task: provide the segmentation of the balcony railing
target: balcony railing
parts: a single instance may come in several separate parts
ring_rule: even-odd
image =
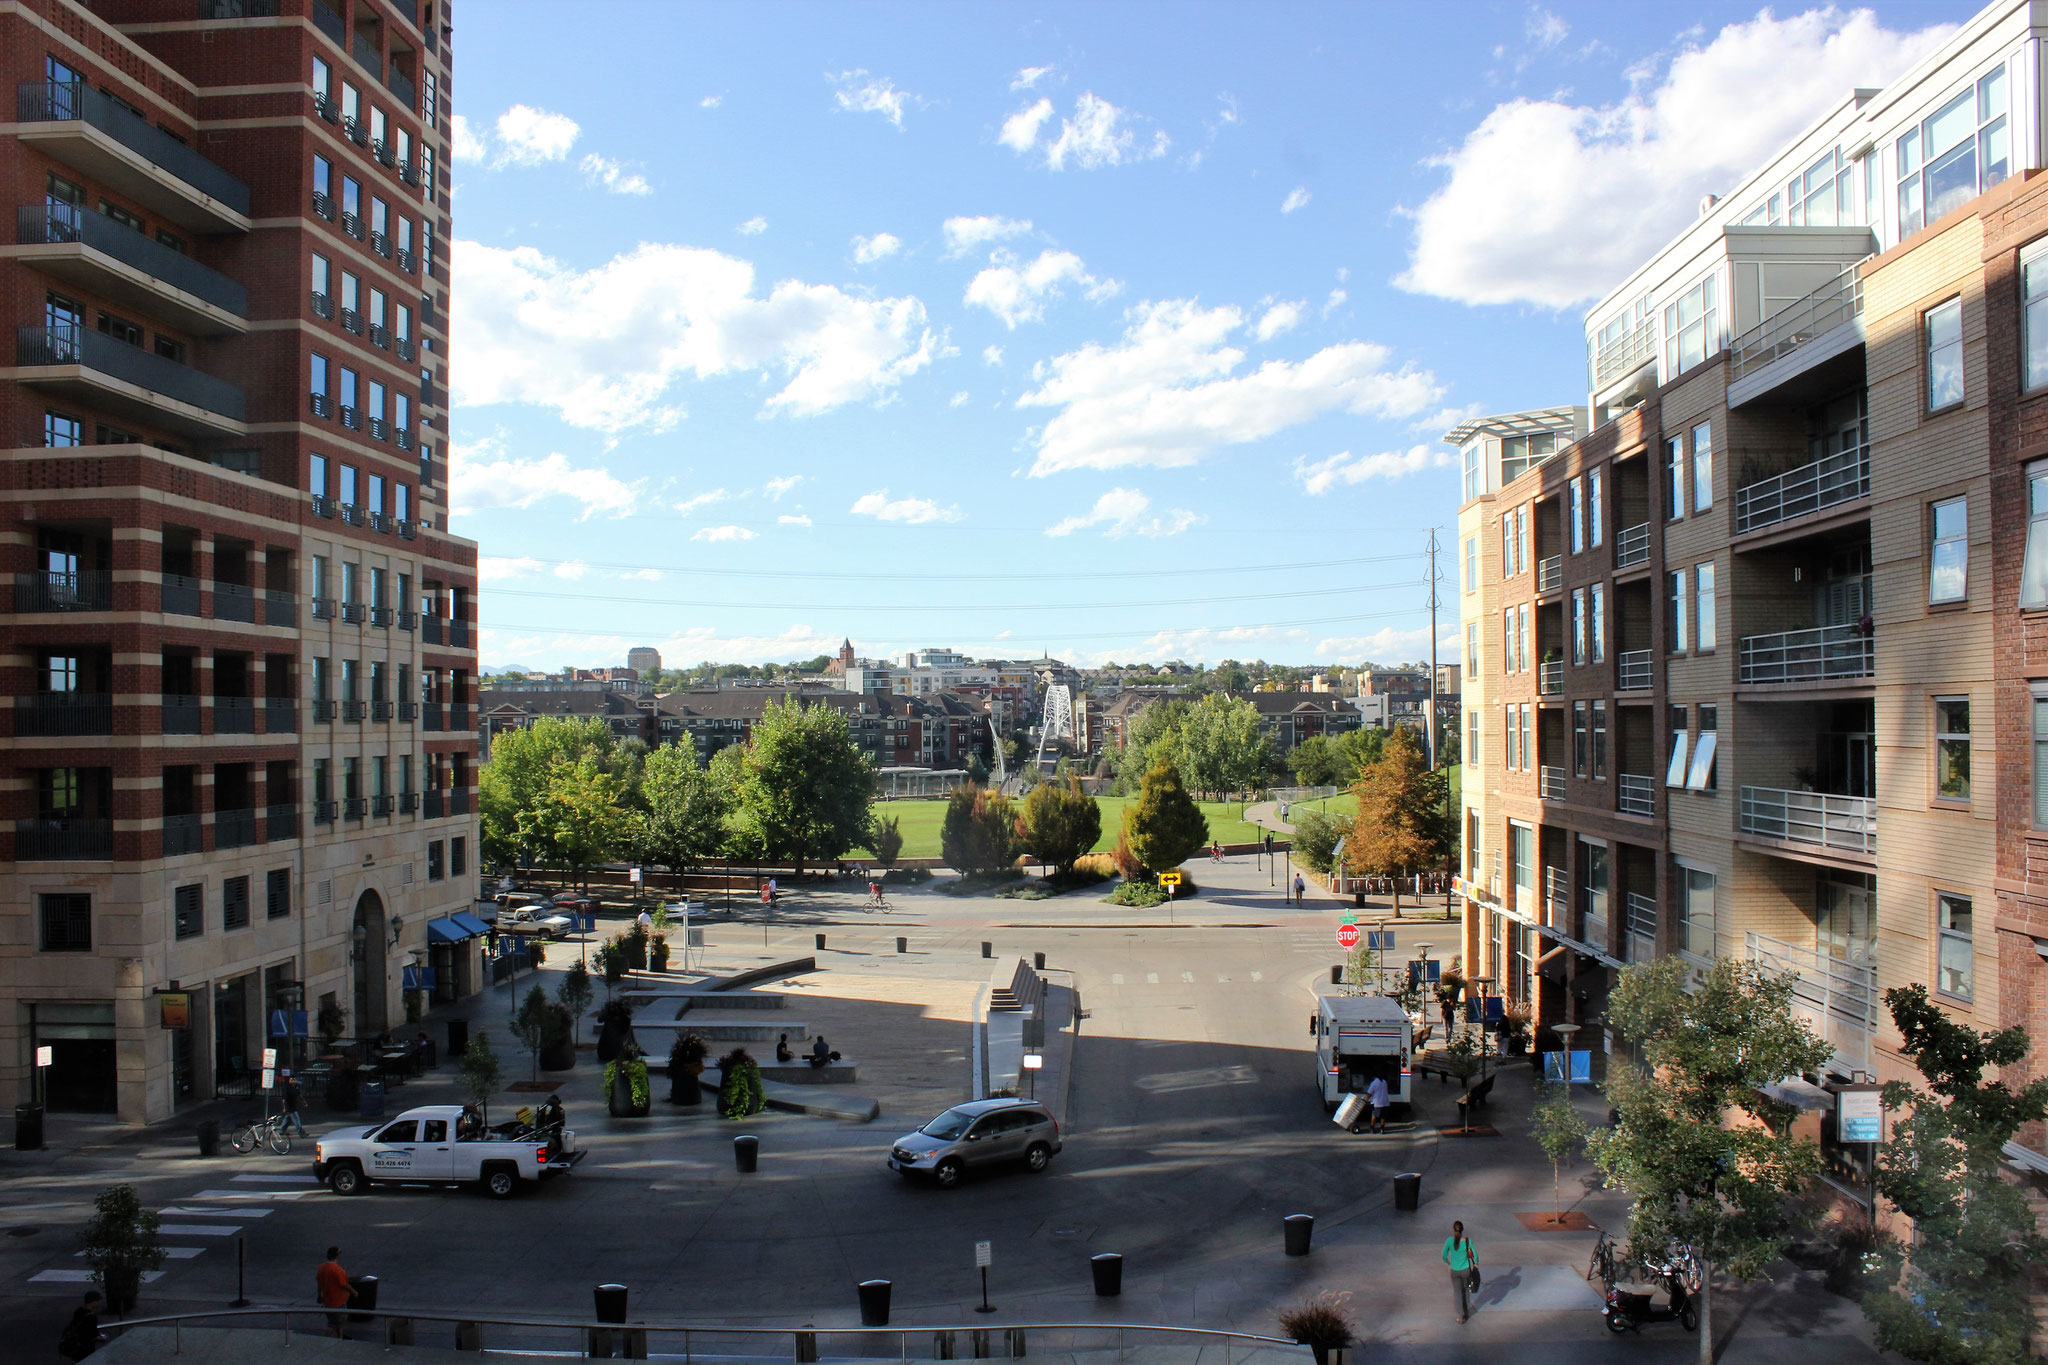
[[[14,707],[14,732],[17,737],[111,735],[111,695],[103,693],[51,692],[18,697]]]
[[[409,519],[401,519],[396,522],[396,530],[400,539],[409,541],[417,538],[417,526],[415,522]],[[402,613],[402,616],[409,616],[413,613]]]
[[[374,627],[390,628],[392,622],[392,609],[386,606],[372,605],[369,610],[369,622]]]
[[[452,732],[461,732],[470,729],[470,707],[465,704],[450,704],[447,710],[447,731]]]
[[[467,815],[470,811],[470,788],[466,786],[457,786],[450,789],[450,814],[455,815]]]
[[[366,711],[366,704],[360,700],[345,699],[340,703],[341,711],[341,718],[344,722],[359,723],[365,719]]]
[[[1739,792],[1738,829],[1741,833],[1781,842],[1875,856],[1875,798],[1746,786]]]
[[[1561,694],[1563,690],[1563,682],[1564,666],[1562,660],[1553,660],[1540,663],[1538,673],[1538,689],[1540,694],[1548,695]]]
[[[424,817],[430,819],[440,818],[444,815],[446,804],[443,791],[439,789],[432,789],[424,792]]]
[[[1649,540],[1650,525],[1646,522],[1619,530],[1615,540],[1615,561],[1617,570],[1648,562],[1650,549]]]
[[[165,815],[162,820],[162,834],[163,856],[168,857],[201,852],[202,846],[202,819],[198,814]]]
[[[161,694],[161,734],[188,734],[195,735],[201,733],[200,698],[194,694]]]
[[[1647,690],[1653,685],[1654,667],[1653,651],[1648,650],[1621,651],[1617,656],[1617,687],[1621,690]]]
[[[1591,366],[1591,389],[1599,390],[1654,361],[1657,353],[1657,326],[1653,320],[1643,324],[1620,340],[1596,353]]]
[[[238,386],[118,340],[109,335],[79,327],[32,326],[17,328],[17,363],[25,367],[78,366],[237,422],[243,420],[245,409],[244,391]]]
[[[384,62],[376,44],[359,31],[354,36],[350,51],[355,60],[381,80],[384,72]]]
[[[315,722],[331,723],[336,720],[338,713],[338,706],[335,700],[324,698],[317,698],[312,703],[313,715]]]
[[[255,712],[253,699],[248,697],[216,696],[213,703],[214,715],[214,731],[218,734],[251,734],[255,733],[254,718]]]
[[[469,620],[462,618],[453,618],[447,624],[447,642],[449,646],[457,648],[467,648],[471,642],[471,633]]]
[[[423,702],[421,708],[421,730],[429,732],[442,732],[445,728],[445,717],[443,704],[436,702]]]
[[[15,823],[15,858],[17,862],[52,860],[111,860],[113,850],[112,821],[108,819],[73,818],[18,819]]]
[[[1537,592],[1546,593],[1557,591],[1561,587],[1562,579],[1563,557],[1559,555],[1541,559],[1537,562]]]
[[[23,245],[79,243],[236,316],[247,317],[247,303],[245,286],[164,244],[124,226],[104,214],[91,212],[78,205],[44,203],[21,205],[17,211],[17,242]]]
[[[419,709],[419,703],[412,701],[399,701],[397,705],[397,720],[402,723],[411,723],[417,721]]]
[[[389,794],[380,794],[371,796],[370,815],[382,817],[393,814],[395,798]]]
[[[417,812],[419,807],[419,794],[412,792],[402,792],[398,798],[398,809],[400,814],[413,814]]]
[[[1837,625],[1741,638],[1739,680],[1745,684],[1769,684],[1874,677],[1874,639],[1858,625]]]
[[[366,607],[362,602],[344,601],[341,605],[341,619],[346,623],[362,625],[366,616]]]
[[[195,577],[165,572],[161,577],[161,610],[166,614],[200,616],[200,581]]]
[[[439,645],[443,642],[443,628],[444,618],[432,613],[427,613],[422,616],[421,627],[423,643]]]
[[[271,734],[296,733],[297,727],[296,702],[289,698],[266,698],[265,703],[265,730]]]
[[[1633,950],[1630,955],[1631,961],[1643,960],[1654,953],[1658,927],[1658,910],[1654,897],[1638,892],[1628,892],[1625,897],[1625,928],[1632,942],[1647,945],[1640,956]]]
[[[1648,817],[1655,815],[1656,782],[1651,776],[1623,773],[1618,776],[1618,805],[1621,812],[1632,815]]]
[[[314,215],[326,221],[332,222],[335,217],[335,208],[331,195],[315,190],[312,195],[312,208]]]
[[[336,604],[333,598],[316,596],[311,601],[311,615],[314,620],[332,620],[336,614]]]
[[[22,613],[106,611],[111,609],[111,572],[104,570],[66,572],[45,570],[14,574],[14,612]]]
[[[1752,931],[1745,934],[1748,959],[1776,975],[1796,974],[1791,1000],[1796,1013],[1837,1050],[1837,1063],[1847,1070],[1872,1070],[1871,1041],[1879,1023],[1879,999],[1874,966],[1838,959],[1828,954]]]
[[[1551,765],[1540,765],[1538,772],[1540,797],[1546,800],[1564,800],[1566,795],[1567,785],[1565,768]]]
[[[254,623],[256,618],[254,591],[245,585],[215,581],[213,592],[214,618],[218,620]]]
[[[336,821],[339,809],[338,803],[332,800],[316,800],[314,804],[314,824],[331,824]]]
[[[263,17],[274,18],[279,16],[279,0],[199,0],[199,17],[204,20],[224,20]]]
[[[386,722],[392,718],[393,710],[393,703],[387,700],[371,700],[370,705],[370,720],[378,722]]]
[[[1582,941],[1603,949],[1608,948],[1608,921],[1604,914],[1596,914],[1589,908],[1584,916],[1580,933]]]
[[[253,809],[217,810],[215,816],[215,849],[230,849],[251,846],[259,843],[257,812]]]
[[[294,595],[288,591],[266,590],[264,594],[265,609],[264,614],[265,624],[276,627],[296,628],[298,621],[298,614]]]
[[[1736,530],[1738,534],[1756,530],[1869,496],[1871,489],[1870,455],[1868,445],[1851,448],[1737,489],[1736,497]]]
[[[17,116],[22,124],[77,121],[100,131],[204,195],[245,217],[251,207],[249,186],[178,139],[119,104],[112,97],[80,82],[33,81],[18,85]]]
[[[345,502],[340,505],[341,519],[345,524],[356,526],[362,526],[366,519],[367,509],[361,505],[351,502]],[[353,410],[344,408],[344,413]]]
[[[408,112],[417,108],[417,89],[414,81],[398,71],[395,64],[385,77],[386,86],[401,103]]]
[[[1570,931],[1570,909],[1569,878],[1565,868],[1551,866],[1544,869],[1544,889],[1543,916],[1544,922],[1552,927]]]
[[[1862,315],[1863,295],[1861,275],[1852,267],[1796,302],[1788,305],[1735,340],[1732,347],[1731,382],[1737,381]]]
[[[269,805],[265,810],[265,837],[267,842],[277,842],[297,838],[299,834],[299,813],[295,804]]]
[[[347,41],[347,30],[341,14],[321,0],[313,0],[312,15],[316,27],[339,46],[345,46]]]
[[[417,629],[419,617],[417,612],[402,608],[397,611],[396,622],[397,628],[403,631],[413,631]],[[414,538],[405,531],[412,523],[400,522],[402,539]]]
[[[367,799],[362,797],[350,797],[343,800],[343,815],[345,819],[359,821],[365,818],[367,814]]]

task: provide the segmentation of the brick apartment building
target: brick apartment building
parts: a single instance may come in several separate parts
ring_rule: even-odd
[[[1247,697],[1257,712],[1261,729],[1271,742],[1274,752],[1283,758],[1302,742],[1313,737],[1337,737],[1359,729],[1364,720],[1357,706],[1334,693],[1295,691],[1257,691]]]
[[[428,927],[468,904],[473,867],[475,545],[445,531],[450,72],[444,0],[20,0],[0,10],[0,58],[16,100],[0,153],[17,220],[0,271],[11,336],[0,387],[7,601],[0,625],[11,711],[1,780],[11,812],[0,828],[0,1105],[26,1098],[35,1048],[55,1049],[45,1088],[50,1106],[149,1122],[247,1081],[284,1010],[340,1007],[347,1035],[373,1035],[398,1018],[413,967],[434,967],[443,996],[475,986],[474,946]]]
[[[1834,1183],[1861,1197],[1864,1153],[1834,1143],[1831,1093],[1845,1082],[1910,1078],[1882,993],[1915,981],[1971,1027],[2027,1026],[2036,1052],[2010,1079],[2039,1073],[2048,1039],[2048,457],[2048,188],[2040,92],[2048,6],[2000,0],[1886,89],[1852,91],[1588,313],[1589,404],[1475,420],[1446,436],[1466,457],[1459,535],[1464,643],[1464,880],[1467,960],[1549,1021],[1599,1021],[1616,968],[1673,954],[1698,967],[1733,956],[1797,975],[1796,1006],[1837,1050],[1819,1087],[1788,1077],[1785,1097],[1812,1110]],[[2048,1135],[2036,1124],[2006,1151],[2018,1172],[2048,1174]]]
[[[721,749],[745,741],[770,704],[824,705],[844,714],[854,741],[878,767],[962,768],[989,737],[986,700],[952,692],[923,697],[837,691],[792,691],[767,686],[733,689],[703,689],[665,694],[658,699],[658,732],[660,743],[692,742],[705,763]]]

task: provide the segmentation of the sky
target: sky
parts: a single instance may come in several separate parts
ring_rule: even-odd
[[[490,668],[620,665],[630,645],[655,645],[667,666],[809,658],[850,640],[866,657],[945,647],[982,657],[1354,664],[1425,658],[1430,636],[1427,544],[1440,535],[1440,646],[1455,653],[1457,467],[1440,435],[1467,416],[1585,401],[1583,314],[1590,304],[1851,87],[1890,80],[1975,11],[1943,0],[1818,10],[1718,4],[719,4],[609,1],[566,23],[559,3],[471,0],[455,12],[451,387],[452,530],[480,543],[482,662]]]

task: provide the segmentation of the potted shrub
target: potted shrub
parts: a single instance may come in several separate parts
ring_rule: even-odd
[[[581,959],[571,964],[557,990],[557,1000],[570,1016],[572,1032],[572,1046],[580,1045],[580,1021],[588,1010],[594,994],[590,973]]]
[[[459,1074],[462,1090],[488,1122],[488,1101],[499,1088],[501,1081],[501,1064],[489,1040],[488,1033],[480,1031],[471,1038],[459,1064]]]
[[[629,1046],[638,1051],[637,1041],[632,1037],[632,1008],[621,999],[613,998],[608,1000],[598,1013],[600,1028],[597,1044],[598,1060],[609,1063],[617,1060]]]
[[[617,940],[628,970],[644,970],[648,963],[649,936],[645,927],[636,922],[631,929]]]
[[[637,1046],[629,1043],[620,1056],[605,1066],[604,1080],[609,1113],[614,1117],[644,1117],[650,1112],[651,1104],[648,1069]]]
[[[575,1066],[574,1019],[568,1009],[558,1002],[550,1002],[545,1008],[538,1062],[540,1070],[559,1071],[571,1069]]]
[[[744,1118],[762,1111],[766,1106],[759,1065],[744,1048],[736,1048],[721,1060],[721,1080],[719,1100],[721,1116],[730,1119]]]
[[[670,958],[670,948],[665,935],[657,933],[651,938],[648,948],[648,966],[655,972],[665,972]]]
[[[332,999],[328,999],[318,1009],[316,1019],[316,1031],[322,1042],[322,1052],[332,1051],[334,1042],[343,1035],[346,1025],[346,1014],[342,1007]]]
[[[1508,1055],[1521,1056],[1528,1052],[1529,1028],[1532,1015],[1530,1008],[1525,1003],[1517,1002],[1507,1006],[1504,1011],[1502,1029]]]
[[[696,1105],[703,1098],[700,1078],[708,1050],[703,1037],[689,1031],[679,1031],[668,1058],[668,1070],[671,1086],[670,1103]]]
[[[1344,1308],[1350,1294],[1326,1291],[1309,1296],[1278,1314],[1278,1322],[1283,1332],[1292,1339],[1310,1347],[1319,1365],[1327,1365],[1330,1350],[1349,1347],[1356,1340],[1354,1323]]]
[[[107,1300],[108,1311],[122,1315],[133,1311],[144,1272],[160,1268],[167,1257],[159,1236],[157,1215],[145,1209],[132,1186],[120,1183],[101,1192],[94,1201],[94,1212],[82,1234],[84,1257]]]

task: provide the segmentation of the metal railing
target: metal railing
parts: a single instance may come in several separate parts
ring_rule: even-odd
[[[279,17],[279,0],[199,0],[199,18],[203,20],[222,20],[261,17]]]
[[[467,731],[470,727],[470,707],[466,704],[450,704],[447,713],[447,730],[451,732]]]
[[[445,618],[431,612],[423,614],[421,622],[422,639],[424,643],[439,645],[443,642],[443,626]]]
[[[24,366],[78,365],[160,395],[240,422],[245,414],[245,395],[240,387],[99,332],[81,327],[26,326],[17,329],[17,364]]]
[[[1874,966],[1846,961],[1820,951],[1751,931],[1744,934],[1748,959],[1775,974],[1796,974],[1791,1000],[1794,1010],[1836,1049],[1838,1060],[1850,1070],[1872,1070],[1871,1042],[1879,1022],[1879,997]]]
[[[311,615],[314,620],[332,620],[336,614],[336,604],[333,598],[315,596],[311,601]]]
[[[424,702],[421,708],[421,730],[429,732],[442,732],[445,728],[445,721],[443,704],[436,702]]]
[[[1653,686],[1654,670],[1654,656],[1651,650],[1630,650],[1620,652],[1617,656],[1617,687],[1621,690],[1644,690]]]
[[[1551,660],[1539,663],[1538,678],[1538,692],[1547,695],[1562,694],[1564,665],[1561,660]]]
[[[400,72],[394,63],[385,78],[386,87],[403,105],[408,112],[415,110],[418,104],[417,87],[411,79]]]
[[[257,812],[253,809],[216,810],[215,819],[215,849],[228,849],[252,846],[259,842]]]
[[[1656,782],[1651,776],[1623,773],[1618,775],[1618,808],[1623,813],[1647,817],[1655,815]]]
[[[467,648],[471,641],[470,622],[464,618],[454,618],[449,621],[447,627],[447,642],[450,647]]]
[[[248,697],[226,696],[216,696],[213,701],[214,719],[214,733],[219,734],[255,734],[254,718],[255,714],[254,700]]]
[[[1738,831],[1745,834],[1786,843],[1875,855],[1875,798],[1746,786],[1739,791]]]
[[[407,700],[403,700],[397,703],[397,720],[402,723],[413,723],[418,719],[419,703]]]
[[[336,720],[338,712],[337,702],[333,699],[323,698],[316,698],[312,703],[314,719],[318,722],[331,723]]]
[[[1538,770],[1540,798],[1547,800],[1565,800],[1567,786],[1565,770],[1561,767],[1550,765],[1540,765]]]
[[[453,815],[467,815],[471,809],[470,790],[469,786],[455,786],[449,790],[449,812]]]
[[[438,789],[429,789],[424,794],[424,817],[430,819],[441,818],[445,811],[445,803],[443,790]]]
[[[213,587],[213,616],[218,620],[252,623],[256,620],[254,591],[245,585],[216,581]]]
[[[1544,899],[1543,904],[1544,922],[1554,928],[1570,929],[1570,910],[1569,877],[1564,867],[1549,866],[1544,869]]]
[[[295,628],[299,622],[295,595],[288,591],[266,590],[264,594],[265,609],[264,614],[265,625]]]
[[[381,79],[384,72],[384,62],[376,44],[371,41],[365,34],[358,32],[354,35],[350,53],[358,63]]]
[[[167,815],[162,818],[162,852],[164,857],[169,857],[201,852],[202,848],[202,817],[196,814]]]
[[[1646,938],[1654,942],[1657,933],[1658,909],[1653,897],[1637,892],[1628,892],[1625,897],[1626,930],[1631,937]]]
[[[1874,642],[1872,635],[1857,625],[1836,625],[1809,629],[1742,637],[1740,644],[1739,681],[1747,685],[1874,677]]]
[[[13,710],[14,734],[18,737],[108,735],[112,733],[111,715],[112,697],[108,693],[50,692],[17,697]]]
[[[1739,488],[1736,493],[1736,530],[1739,535],[1866,497],[1871,491],[1870,447],[1863,445],[1822,458]]]
[[[168,285],[242,318],[248,313],[245,286],[177,250],[116,222],[110,217],[71,204],[47,203],[19,205],[17,212],[17,243],[24,245],[78,243],[132,267]]]
[[[419,797],[417,793],[411,792],[404,792],[399,795],[398,802],[398,809],[401,814],[412,814],[417,812],[419,805]]]
[[[1615,562],[1617,569],[1630,567],[1649,561],[1649,523],[1645,522],[1618,531],[1615,540]]]
[[[201,615],[200,582],[196,577],[166,572],[161,575],[160,596],[161,612],[196,617]]]
[[[297,727],[296,702],[289,698],[266,698],[265,703],[265,730],[271,734],[296,733]]]
[[[106,570],[58,571],[43,570],[14,574],[13,610],[18,613],[36,613],[110,610],[112,573]]]
[[[264,814],[265,836],[266,842],[276,842],[299,838],[299,813],[296,805],[285,804],[266,806]]]
[[[1656,357],[1658,340],[1657,325],[1654,319],[1637,327],[1625,337],[1597,352],[1590,367],[1591,389],[1598,390],[1654,361]]]
[[[359,821],[365,818],[367,814],[367,799],[362,797],[351,797],[343,799],[343,815],[345,819]]]
[[[393,703],[387,700],[373,699],[370,703],[370,719],[375,722],[386,722],[392,718],[393,710]]]
[[[246,184],[178,139],[116,102],[112,97],[81,82],[32,81],[17,86],[17,112],[20,123],[37,123],[78,121],[102,132],[196,190],[241,215],[249,214],[251,192]]]
[[[333,824],[337,819],[339,807],[336,801],[324,799],[314,801],[314,824]]]
[[[74,818],[38,818],[15,820],[15,860],[19,862],[47,860],[108,860],[112,858],[112,821],[108,819]]]
[[[365,719],[366,711],[366,705],[362,700],[345,699],[340,702],[341,710],[341,718],[344,722],[359,723]]]
[[[363,603],[352,601],[343,601],[341,605],[341,618],[344,623],[363,625],[366,615],[366,609]]]
[[[315,26],[339,46],[345,46],[347,41],[347,32],[345,24],[340,14],[322,0],[314,0],[311,9]]]
[[[389,794],[378,794],[371,797],[370,815],[381,817],[392,815],[394,808],[394,797]]]
[[[166,694],[161,694],[161,734],[197,734],[201,733],[200,698],[195,694]]]
[[[1863,295],[1861,276],[1853,266],[1830,281],[1783,308],[1735,340],[1732,347],[1731,382],[1735,382],[1862,315]]]
[[[1540,559],[1537,564],[1537,592],[1542,593],[1552,592],[1561,588],[1563,561],[1561,554]]]

